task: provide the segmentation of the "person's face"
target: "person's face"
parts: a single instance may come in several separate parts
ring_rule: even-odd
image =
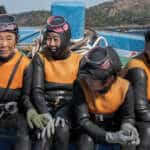
[[[0,56],[4,58],[7,57],[15,51],[16,41],[16,35],[14,33],[8,32],[0,32]]]
[[[47,33],[47,35],[46,44],[48,48],[52,54],[53,55],[59,55],[60,51],[60,47],[61,43],[60,35],[54,32],[51,32]]]

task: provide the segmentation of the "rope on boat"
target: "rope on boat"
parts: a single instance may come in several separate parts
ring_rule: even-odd
[[[27,39],[40,33],[38,32],[40,31],[37,31],[24,37],[19,40],[19,42],[22,42]]]

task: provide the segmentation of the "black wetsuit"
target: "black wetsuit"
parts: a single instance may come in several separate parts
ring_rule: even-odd
[[[114,131],[118,130],[121,124],[125,122],[130,122],[128,123],[134,124],[134,111],[133,113],[134,99],[132,89],[132,88],[133,87],[129,86],[125,99],[125,100],[121,107],[115,112],[110,114],[105,115],[103,114],[99,114],[91,113],[89,112],[87,102],[86,102],[83,90],[79,81],[77,81],[79,80],[75,81],[73,88],[73,99],[75,107],[75,111],[77,119],[78,124],[81,128],[82,129],[80,135],[80,141],[78,144],[78,150],[88,150],[93,150],[94,148],[94,143],[97,143],[102,144],[106,143],[105,137],[106,131]]]
[[[140,136],[141,141],[139,146],[137,146],[136,150],[149,150],[150,148],[150,141],[149,143],[150,135],[150,102],[147,97],[148,93],[147,92],[148,81],[148,77],[145,71],[143,68],[134,66],[136,67],[129,68],[128,72],[126,76],[127,79],[132,83],[133,87],[133,89],[135,97],[135,103],[136,121],[136,125],[138,129]],[[144,64],[148,67],[146,68],[150,68],[149,63],[150,65],[150,63],[145,53],[143,53],[137,57],[135,58],[141,61],[145,63]]]
[[[70,110],[70,104],[72,100],[72,84],[74,80],[69,77],[73,75],[73,78],[77,76],[79,64],[80,56],[78,56],[78,54],[73,53],[69,54],[66,58],[55,60],[48,56],[50,55],[45,52],[42,53],[42,58],[38,53],[33,59],[34,72],[33,75],[34,80],[33,81],[33,94],[34,104],[36,105],[37,109],[40,113],[46,113],[50,112],[55,119],[58,115],[65,119],[66,123],[64,127],[58,126],[55,130],[55,135],[53,139],[53,149],[58,150],[61,148],[61,150],[67,150],[69,145],[70,131]],[[46,71],[46,67],[50,69],[52,69],[52,75],[54,71],[59,72],[60,72],[60,74],[59,73],[52,77],[48,77],[51,75]],[[70,64],[73,66],[68,69],[63,66],[64,62],[68,59],[73,61],[68,62],[64,63],[67,65]],[[62,68],[56,67],[55,66],[55,62],[60,62],[60,66],[62,66]],[[61,79],[54,79],[56,78],[54,77],[59,78],[59,74],[61,77]],[[61,75],[60,69],[62,69],[62,77]],[[56,82],[56,80],[59,80],[59,82]],[[46,64],[50,63],[50,65]]]
[[[17,150],[29,150],[30,148],[30,143],[27,123],[25,114],[28,109],[32,108],[32,105],[30,101],[30,96],[32,77],[32,65],[30,64],[28,59],[24,56],[23,56],[17,69],[10,85],[7,92],[4,94],[8,80],[10,77],[10,73],[13,69],[17,61],[20,59],[21,55],[18,51],[11,59],[4,63],[4,62],[0,63],[1,74],[0,77],[0,99],[0,111],[1,115],[4,110],[4,114],[0,117],[0,136],[3,142],[7,137],[7,147],[10,146],[10,149]],[[8,110],[8,113],[1,104],[11,103],[12,102],[16,102],[18,111],[13,112],[15,113],[10,114]],[[15,143],[11,142],[9,144],[9,138],[11,139],[12,136],[12,140]],[[10,108],[10,110],[12,109],[14,108]]]

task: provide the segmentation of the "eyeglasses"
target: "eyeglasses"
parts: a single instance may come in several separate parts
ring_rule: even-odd
[[[48,18],[47,21],[47,30],[51,31],[51,30],[55,32],[62,32],[67,31],[69,27],[64,18],[60,16],[52,16]]]

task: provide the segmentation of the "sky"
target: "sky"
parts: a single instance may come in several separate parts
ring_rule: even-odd
[[[23,12],[25,12],[33,10],[50,10],[51,4],[52,1],[59,1],[61,0],[0,0],[0,5],[4,5],[6,9],[7,13],[12,14]],[[105,1],[112,1],[110,0],[83,0],[81,1],[85,1],[86,7],[89,7],[94,5],[99,4]],[[76,0],[64,0],[67,1],[78,1]],[[82,0],[77,0],[80,1]]]

